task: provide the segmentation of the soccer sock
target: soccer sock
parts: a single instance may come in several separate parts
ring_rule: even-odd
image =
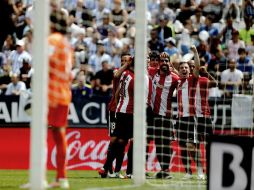
[[[116,156],[116,163],[115,172],[119,172],[121,169],[122,164],[124,156],[124,152],[126,143],[123,139],[119,139],[118,143],[117,141]]]
[[[117,147],[116,141],[116,137],[111,137],[110,143],[108,147],[107,154],[107,158],[105,163],[103,167],[105,170],[110,172],[111,174],[112,172],[112,165],[114,158],[115,160],[116,154],[116,145]]]
[[[53,129],[52,132],[53,136],[56,146],[57,153],[56,154],[57,175],[57,181],[60,178],[65,178],[67,177],[66,166],[67,165],[66,160],[66,156],[67,142],[65,138],[65,130],[59,129]]]
[[[128,155],[127,169],[126,172],[127,175],[130,174],[134,173],[133,172],[133,140],[131,140],[130,143],[127,155]]]
[[[187,151],[185,146],[181,146],[181,152],[182,162],[185,168],[186,173],[192,174],[191,170],[190,169],[190,160],[188,155],[188,151]]]

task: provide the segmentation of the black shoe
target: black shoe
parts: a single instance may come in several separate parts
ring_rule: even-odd
[[[155,177],[158,179],[171,179],[172,177],[168,171],[164,171],[163,170],[159,171],[158,173],[156,173]]]

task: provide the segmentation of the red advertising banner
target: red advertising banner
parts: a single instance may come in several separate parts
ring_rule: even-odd
[[[105,162],[109,140],[108,133],[107,129],[103,128],[69,128],[67,132],[68,149],[67,153],[68,165],[68,170],[95,170],[101,168]],[[30,138],[30,128],[1,128],[0,131],[0,154],[1,152],[0,161],[0,169],[29,169],[29,160]],[[170,167],[171,171],[184,171],[180,160],[180,151],[176,141],[173,141],[171,145],[172,149],[172,154]],[[48,134],[48,169],[54,169],[56,165],[55,155],[56,157],[56,151],[51,134],[49,129]],[[155,171],[160,169],[159,165],[156,158],[154,145],[152,145],[149,150],[149,154],[147,162],[147,170],[151,171]],[[123,168],[121,169],[126,169],[127,153],[124,159]]]

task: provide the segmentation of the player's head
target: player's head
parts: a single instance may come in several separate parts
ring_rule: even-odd
[[[152,67],[157,68],[159,64],[160,55],[158,51],[151,51],[149,55],[150,61],[149,66]]]
[[[190,60],[189,62],[188,60],[188,64],[190,69],[190,74],[193,74],[195,68],[195,64],[194,60]]]
[[[66,34],[67,32],[67,26],[68,28],[67,20],[67,16],[63,11],[59,10],[53,10],[50,15],[50,28],[52,32],[58,32],[62,34]]]
[[[161,54],[160,52],[159,66],[161,71],[165,72],[169,72],[170,57],[169,56],[166,52],[162,52]]]
[[[131,55],[128,53],[123,53],[121,56],[121,66],[123,66],[125,64],[129,63],[131,60]]]
[[[180,62],[179,65],[179,74],[180,78],[184,78],[182,79],[187,78],[188,78],[190,74],[190,68],[188,62]]]

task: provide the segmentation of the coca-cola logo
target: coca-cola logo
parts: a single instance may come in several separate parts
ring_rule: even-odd
[[[98,138],[99,139],[94,139],[86,140],[77,129],[68,133],[66,137],[68,142],[67,157],[68,164],[67,169],[73,169],[84,168],[97,169],[102,167],[105,162],[107,156],[107,152],[109,141]],[[147,170],[160,170],[160,166],[158,162],[157,162],[155,146],[152,144],[149,151],[147,163]],[[56,168],[56,146],[54,146],[51,152],[50,156],[51,164]],[[173,150],[170,167],[174,166],[176,152],[177,151]],[[126,169],[127,157],[127,153],[126,151],[124,158],[122,169]]]

